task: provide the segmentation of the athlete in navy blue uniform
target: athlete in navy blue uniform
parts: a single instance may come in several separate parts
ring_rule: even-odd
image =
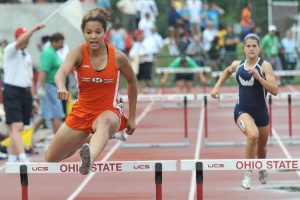
[[[239,128],[247,137],[246,152],[246,159],[262,159],[266,158],[267,150],[267,144],[269,133],[269,119],[268,110],[266,102],[266,98],[267,92],[273,95],[278,95],[278,88],[271,64],[259,57],[259,53],[260,49],[259,44],[260,40],[258,36],[254,34],[248,34],[244,40],[244,50],[246,57],[246,61],[239,61],[237,60],[233,61],[231,65],[226,68],[215,85],[211,92],[211,96],[214,98],[218,98],[222,84],[236,71],[236,79],[239,87],[238,101],[234,110],[234,118],[236,123]],[[247,171],[242,182],[242,187],[245,189],[251,189],[252,171]],[[259,172],[259,179],[264,185],[267,181],[268,173],[265,169]]]

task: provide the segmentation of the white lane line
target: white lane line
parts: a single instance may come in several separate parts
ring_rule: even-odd
[[[96,173],[94,172],[90,172],[86,177],[76,189],[67,199],[68,200],[72,200],[76,198],[77,196],[84,188],[90,181],[94,176]],[[151,102],[150,102],[140,115],[138,117],[136,121],[136,124],[139,124],[142,119],[150,112],[155,102],[153,101]],[[101,161],[102,162],[104,162],[108,160],[115,152],[120,146],[121,145],[121,141],[118,141],[109,151],[103,158]]]
[[[278,135],[275,129],[273,128],[272,127],[272,132],[275,138],[278,143],[278,144],[284,153],[285,155],[288,159],[292,159],[292,157],[287,149]],[[298,176],[299,178],[300,176],[300,172],[298,171],[296,171]]]
[[[204,121],[204,110],[202,106],[202,109],[200,111],[199,121],[199,125],[196,142],[196,146],[194,156],[194,160],[198,160],[200,157],[200,152],[202,141],[202,137]],[[191,200],[194,200],[196,187],[196,171],[194,170],[193,169],[192,173],[190,185],[189,198],[187,199]]]

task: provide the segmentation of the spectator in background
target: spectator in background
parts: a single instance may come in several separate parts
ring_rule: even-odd
[[[161,35],[157,32],[157,29],[155,25],[152,29],[152,33],[151,35],[153,42],[153,49],[154,55],[158,55],[161,51],[163,47],[163,39]]]
[[[137,23],[135,23],[136,19],[137,12],[136,7],[136,0],[119,0],[117,3],[117,7],[120,11],[122,14],[122,18],[121,16],[122,22],[121,20],[122,25],[127,31],[129,34],[133,33],[135,29],[136,31],[137,25]]]
[[[22,139],[22,133],[25,124],[29,126],[33,105],[36,109],[37,105],[33,98],[34,91],[33,76],[33,69],[31,57],[29,53],[26,50],[31,35],[45,26],[42,24],[38,24],[27,32],[25,28],[20,27],[15,30],[15,41],[7,45],[4,51],[4,82],[3,101],[6,118],[6,123],[8,126],[9,134],[11,139],[11,143],[9,150],[8,162],[15,162],[19,161],[24,162],[28,162],[28,159],[25,153],[24,145]]]
[[[297,63],[298,50],[295,37],[294,38],[293,33],[291,30],[287,30],[285,36],[281,41],[284,57],[284,65],[283,65],[285,70],[295,70]],[[287,81],[290,82],[290,79],[291,81],[293,77],[287,77]]]
[[[110,30],[110,41],[112,45],[113,45],[119,50],[123,52],[125,52],[125,43],[127,35],[127,33],[125,29],[121,27],[120,19],[118,18],[117,17],[114,21],[112,28]]]
[[[96,3],[97,7],[103,8],[109,11],[110,11],[111,7],[111,0],[96,0]]]
[[[62,124],[62,120],[65,116],[62,101],[57,98],[57,89],[55,85],[54,78],[62,62],[62,60],[57,51],[62,48],[63,48],[64,44],[64,38],[63,34],[59,33],[55,33],[49,37],[50,46],[46,47],[42,52],[40,59],[40,61],[38,87],[37,93],[40,101],[40,109],[38,113],[38,117],[34,120],[34,131],[45,121],[52,121],[52,125],[53,133],[55,133]]]
[[[142,30],[144,33],[144,37],[147,38],[151,36],[152,34],[152,29],[154,28],[155,24],[153,20],[150,15],[150,13],[145,13],[145,15],[141,17],[141,19],[138,24],[138,29]]]
[[[208,20],[206,22],[206,27],[202,34],[203,40],[204,49],[207,53],[211,48],[212,42],[217,35],[217,29],[214,28],[212,22]]]
[[[226,31],[226,35],[224,37],[224,48],[225,52],[224,59],[224,64],[227,66],[234,60],[237,58],[236,52],[237,44],[239,43],[239,39],[237,35],[234,34],[233,30],[233,26],[231,25],[227,25]]]
[[[6,40],[2,40],[0,43],[0,78],[2,82],[3,70],[3,64],[4,50],[7,45],[8,45],[8,41]]]
[[[188,47],[191,43],[192,42],[192,38],[191,37],[189,31],[185,31],[179,36],[178,47],[179,52],[181,55],[185,54]]]
[[[187,0],[187,4],[189,16],[189,23],[191,27],[192,36],[193,35],[200,34],[201,17],[202,7],[202,2],[199,0]]]
[[[206,53],[202,39],[200,35],[198,34],[199,35],[194,35],[192,40],[190,44],[188,46],[185,52],[188,55],[199,65],[197,66],[203,66],[205,63],[206,57]]]
[[[204,48],[204,45],[202,40],[201,35],[194,35],[192,40],[191,42],[185,51],[186,55],[190,56],[197,64],[197,66],[201,66],[199,67],[205,66],[207,58],[207,54]],[[204,71],[204,73],[199,74],[199,79],[201,84],[205,89],[207,79],[207,75]]]
[[[46,35],[45,35],[41,37],[40,41],[37,45],[39,51],[42,52],[44,48],[49,46],[50,44],[49,40],[50,36]]]
[[[220,7],[215,3],[209,3],[209,6],[207,12],[206,10],[207,19],[211,21],[213,23],[213,27],[216,29],[219,29],[219,17],[225,14],[225,13],[224,9]]]
[[[136,7],[138,14],[139,12],[140,19],[148,13],[150,14],[150,18],[154,23],[156,22],[156,18],[159,14],[155,0],[137,0],[136,3]]]
[[[282,70],[282,65],[281,61],[279,57],[280,46],[280,42],[278,37],[277,34],[277,27],[274,25],[270,25],[268,28],[268,34],[267,34],[262,38],[261,45],[261,49],[263,54],[266,58],[271,64],[274,70]],[[280,77],[277,77],[278,84],[280,85]]]
[[[175,3],[174,1],[170,1],[169,5],[168,14],[168,24],[169,28],[168,26],[170,32],[174,32],[176,27],[179,22],[183,20],[181,15],[178,12],[175,7]]]
[[[145,81],[149,93],[154,93],[155,91],[152,80],[152,67],[154,59],[153,44],[153,39],[152,41],[150,37],[145,39],[143,31],[139,29],[137,29],[134,33],[135,41],[129,53],[129,55],[130,59],[135,60],[133,59],[138,60],[137,80],[139,81],[139,88],[141,92],[143,88],[142,83],[143,85],[142,81]]]
[[[248,34],[249,34],[251,29],[255,26],[255,24],[252,19],[252,15],[251,11],[252,7],[252,3],[251,2],[247,2],[244,6],[241,13],[241,18],[240,23],[242,31],[241,36],[241,41],[243,41],[244,37]]]

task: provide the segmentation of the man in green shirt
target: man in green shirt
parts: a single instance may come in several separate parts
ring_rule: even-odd
[[[175,73],[175,78],[176,86],[183,92],[190,92],[193,86],[194,78],[194,74],[192,73],[177,73],[176,75]],[[187,56],[180,56],[182,57],[178,57],[173,60],[169,67],[172,68],[196,68],[200,67],[198,65],[191,57]],[[164,86],[168,79],[169,75],[168,73],[165,73],[161,79],[160,82],[162,86]],[[206,81],[206,79],[203,73],[197,73],[200,81],[201,83],[205,83]]]
[[[56,73],[60,67],[62,61],[60,57],[56,51],[63,47],[64,42],[64,38],[63,34],[59,33],[54,33],[50,38],[50,45],[44,48],[41,55],[40,60],[39,74],[38,87],[37,93],[39,98],[40,103],[40,107],[39,111],[38,116],[35,120],[34,125],[34,132],[38,128],[43,121],[52,121],[52,129],[55,134],[62,123],[62,120],[65,116],[62,105],[62,101],[57,98],[57,90],[55,85],[54,78]]]

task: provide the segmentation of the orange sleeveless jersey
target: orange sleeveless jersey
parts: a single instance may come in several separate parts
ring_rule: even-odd
[[[107,64],[103,70],[99,71],[95,71],[92,66],[89,55],[88,49],[86,44],[83,44],[82,47],[83,53],[83,57],[81,65],[75,69],[75,73],[77,78],[78,84],[78,97],[77,101],[73,105],[71,113],[67,117],[65,123],[70,127],[74,129],[87,131],[89,133],[93,133],[92,125],[99,115],[106,110],[110,110],[116,113],[120,117],[121,121],[119,130],[125,129],[126,125],[126,118],[119,106],[119,100],[118,96],[119,86],[119,80],[120,72],[117,68],[115,62],[115,50],[113,46],[107,44],[108,52],[108,59]]]

